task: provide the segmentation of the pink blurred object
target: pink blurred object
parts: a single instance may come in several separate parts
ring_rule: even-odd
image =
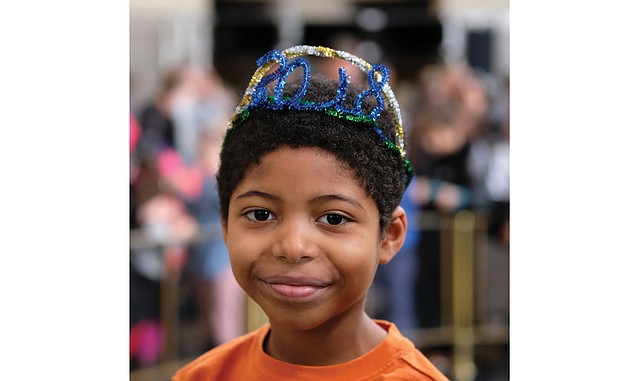
[[[180,155],[172,149],[163,149],[159,154],[157,159],[158,169],[161,175],[168,178],[173,176],[182,169],[183,165]]]
[[[198,168],[190,167],[185,167],[179,154],[175,151],[171,149],[165,149],[158,155],[158,168],[161,175],[178,191],[186,197],[192,199],[199,197],[202,191],[202,177]]]
[[[167,269],[179,275],[185,265],[187,261],[187,252],[185,248],[181,246],[173,246],[166,249],[164,253],[164,259]]]
[[[141,127],[140,125],[133,115],[133,114],[130,113],[130,132],[129,136],[130,144],[130,153],[133,152],[140,138],[141,134]]]
[[[130,330],[130,358],[135,359],[140,366],[152,365],[159,361],[163,347],[163,342],[164,338],[163,329],[157,321],[153,320],[142,320],[132,326]]]

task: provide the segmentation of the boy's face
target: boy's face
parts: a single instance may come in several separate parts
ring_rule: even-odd
[[[233,272],[237,280],[250,297],[261,306],[273,324],[299,330],[313,329],[337,316],[342,317],[363,313],[365,298],[379,263],[387,263],[401,246],[387,242],[394,238],[380,239],[378,207],[358,184],[350,170],[346,168],[331,154],[316,148],[280,148],[262,157],[260,165],[251,167],[245,177],[232,194],[228,219],[224,225],[224,239],[229,250]]]

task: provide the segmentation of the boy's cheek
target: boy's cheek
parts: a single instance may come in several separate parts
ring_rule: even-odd
[[[228,249],[232,270],[240,275],[242,271],[243,272],[247,272],[251,266],[253,260],[247,250],[244,250],[242,245],[239,245],[239,242],[234,242],[234,238],[231,236],[228,237],[230,238],[226,244]]]

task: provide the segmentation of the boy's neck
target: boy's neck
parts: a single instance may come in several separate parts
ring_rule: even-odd
[[[271,356],[279,360],[299,365],[316,366],[324,366],[338,364],[350,361],[367,353],[380,344],[387,334],[385,330],[375,323],[367,314],[363,313],[357,317],[347,316],[341,319],[335,318],[318,327],[304,331],[296,331],[288,330],[284,327],[274,326],[273,324],[264,344],[265,351]]]

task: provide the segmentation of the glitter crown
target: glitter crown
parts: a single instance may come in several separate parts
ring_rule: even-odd
[[[229,124],[230,129],[248,119],[253,110],[269,109],[274,110],[290,110],[323,112],[332,116],[369,125],[387,147],[400,157],[405,168],[405,183],[409,183],[413,176],[413,169],[406,155],[404,144],[404,136],[399,105],[388,83],[391,71],[384,65],[380,64],[373,65],[347,52],[320,46],[301,45],[292,47],[283,51],[273,50],[267,53],[257,60],[257,68]],[[346,60],[367,74],[369,88],[359,94],[355,100],[352,108],[344,107],[344,101],[348,90],[349,80],[345,68],[339,68],[339,85],[335,98],[326,102],[312,102],[304,99],[310,83],[310,66],[306,59],[301,57],[305,55]],[[387,101],[390,115],[395,126],[396,142],[392,142],[379,127],[377,119],[384,110]],[[286,82],[293,71],[299,67],[303,68],[303,78],[299,90],[291,97],[285,97],[283,93]],[[364,113],[362,106],[364,100],[373,95],[378,103],[370,112]],[[267,86],[276,81],[272,96],[268,95]],[[271,73],[267,74],[276,62],[280,66]]]

